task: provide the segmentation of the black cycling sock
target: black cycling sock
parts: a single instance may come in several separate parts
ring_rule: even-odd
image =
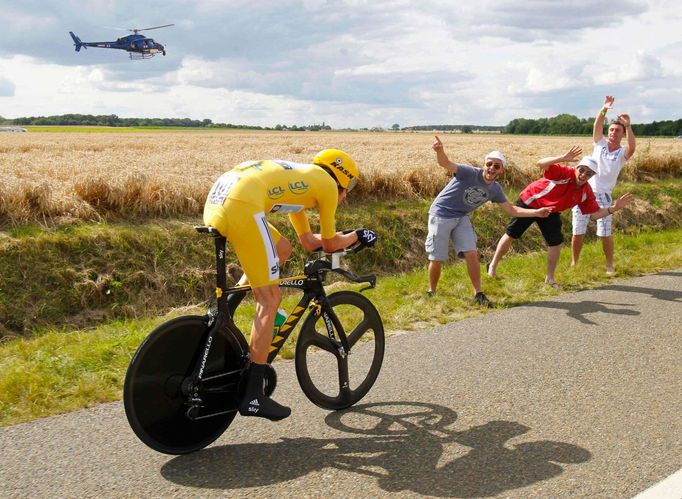
[[[267,364],[258,364],[252,363],[249,368],[247,387],[243,397],[239,405],[239,411],[242,416],[251,416],[267,418],[274,421],[284,419],[290,415],[291,409],[278,403],[263,393],[263,382]]]

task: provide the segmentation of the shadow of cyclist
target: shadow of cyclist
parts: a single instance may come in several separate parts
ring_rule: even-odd
[[[607,302],[586,301],[571,303],[547,301],[549,302],[541,302],[529,303],[524,306],[530,307],[549,308],[562,310],[566,310],[566,315],[579,321],[584,324],[593,325],[598,324],[584,316],[599,312],[608,314],[623,315],[627,315],[631,316],[640,315],[639,311],[623,308],[614,308],[608,307],[625,307],[632,306],[632,304],[611,303]]]
[[[272,485],[295,479],[326,468],[333,468],[371,477],[380,488],[388,492],[403,491],[446,497],[467,497],[491,495],[551,478],[562,473],[563,469],[558,463],[580,463],[591,459],[589,451],[568,443],[548,441],[523,442],[510,446],[507,441],[528,432],[529,428],[519,423],[507,421],[492,421],[460,432],[451,428],[457,414],[448,408],[433,404],[405,402],[392,402],[376,404],[364,404],[343,412],[330,413],[326,419],[328,425],[340,431],[360,435],[348,438],[283,438],[280,442],[229,445],[210,448],[197,453],[174,458],[162,467],[161,472],[166,479],[186,486],[225,489],[239,489]]]

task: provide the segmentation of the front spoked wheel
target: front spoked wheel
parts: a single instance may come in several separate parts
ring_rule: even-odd
[[[208,333],[208,325],[205,316],[183,316],[162,324],[145,339],[136,352],[128,368],[124,385],[124,407],[131,428],[144,443],[157,451],[169,454],[184,454],[198,450],[210,444],[222,434],[235,417],[238,400],[239,383],[244,364],[238,346],[232,345],[223,334],[216,334],[213,338],[209,355],[204,361],[204,377],[209,379],[213,376],[216,381],[203,383],[198,391],[203,403],[194,413],[189,412],[189,384]]]
[[[335,330],[335,340],[329,337],[323,314],[317,316],[311,312],[305,319],[297,341],[295,363],[298,380],[303,391],[312,402],[325,409],[336,410],[347,408],[361,400],[370,390],[377,378],[383,361],[385,342],[383,323],[378,312],[370,300],[360,293],[352,291],[341,291],[328,295],[327,300],[342,325],[347,336],[350,348],[350,354],[346,355],[339,349],[338,332]]]

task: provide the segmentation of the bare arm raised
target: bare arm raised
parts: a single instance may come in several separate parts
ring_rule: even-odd
[[[601,108],[595,119],[593,126],[593,139],[594,143],[599,142],[604,136],[603,130],[606,113],[612,108],[615,98],[607,95]]]
[[[634,154],[636,146],[636,142],[629,114],[624,113],[618,116],[618,120],[622,123],[624,127],[626,132],[627,143],[627,149],[625,153],[625,158],[630,159]]]
[[[541,159],[537,162],[537,166],[543,168],[543,170],[547,170],[550,166],[557,163],[566,162],[572,162],[577,160],[582,153],[582,149],[578,146],[573,146],[568,152],[561,156],[549,157]]]
[[[442,167],[455,176],[457,172],[457,165],[451,161],[449,159],[444,151],[444,148],[442,143],[438,136],[435,136],[435,141],[432,146],[432,149],[436,152],[437,160],[438,165]]]

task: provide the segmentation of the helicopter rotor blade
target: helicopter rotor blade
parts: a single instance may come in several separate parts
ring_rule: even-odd
[[[167,27],[174,26],[174,24],[166,24],[168,25],[163,25],[159,26],[146,28],[134,29],[130,29],[128,30],[136,33],[142,31],[157,29]]]

